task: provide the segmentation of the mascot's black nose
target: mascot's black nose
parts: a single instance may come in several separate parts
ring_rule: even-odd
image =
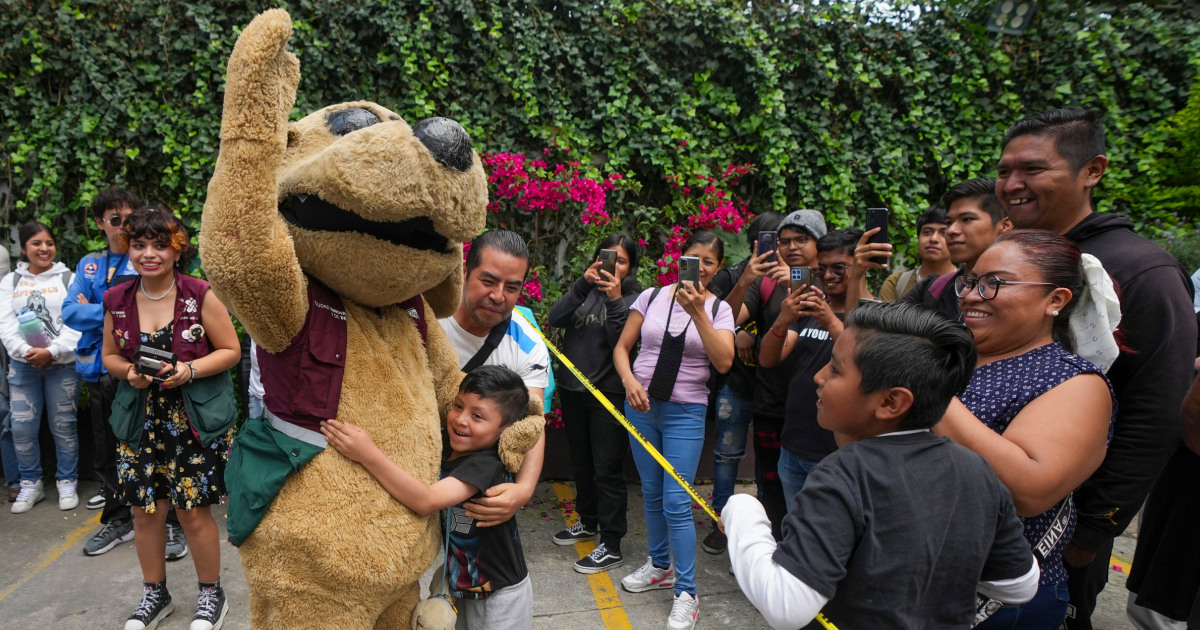
[[[344,136],[350,133],[382,122],[378,116],[369,110],[358,108],[351,108],[332,112],[326,116],[326,124],[332,134],[340,136]]]
[[[414,136],[423,143],[437,162],[461,172],[469,170],[472,165],[472,149],[470,137],[460,124],[453,120],[441,117],[436,117],[423,120],[413,127]]]

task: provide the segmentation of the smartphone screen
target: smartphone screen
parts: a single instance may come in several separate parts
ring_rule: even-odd
[[[682,256],[679,262],[679,280],[682,282],[691,282],[694,288],[700,289],[699,276],[699,258],[690,256]]]
[[[601,264],[600,269],[607,272],[615,277],[615,268],[617,256],[616,250],[606,249],[600,250],[598,259]]]
[[[880,231],[868,239],[870,243],[890,243],[888,232],[888,221],[889,211],[885,208],[868,208],[866,216],[866,231],[879,227]],[[884,265],[888,264],[889,259],[884,257],[873,257],[871,261]]]
[[[775,252],[777,248],[777,232],[773,231],[759,231],[757,241],[757,253],[761,255],[767,252],[771,252],[771,256],[767,260],[772,263],[776,262],[777,258]]]

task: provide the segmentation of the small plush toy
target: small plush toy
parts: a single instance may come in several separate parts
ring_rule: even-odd
[[[440,429],[461,378],[457,357],[433,318],[453,314],[462,293],[462,244],[485,227],[486,178],[466,132],[453,120],[434,118],[412,126],[381,105],[363,101],[329,106],[289,125],[299,79],[299,62],[286,48],[293,27],[288,13],[274,8],[256,17],[241,34],[229,60],[219,156],[204,209],[200,243],[205,270],[214,290],[258,344],[266,417],[248,420],[237,435],[226,476],[229,498],[228,531],[240,551],[250,591],[251,621],[254,628],[408,628],[418,601],[418,580],[434,560],[441,539],[438,518],[420,517],[398,503],[358,464],[325,447],[319,421],[334,418],[361,426],[393,461],[427,483],[438,479],[441,453]],[[513,471],[540,435],[543,417],[532,414],[509,428],[500,442],[504,461]]]

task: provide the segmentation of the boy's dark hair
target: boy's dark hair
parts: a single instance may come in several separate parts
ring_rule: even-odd
[[[463,393],[472,393],[495,403],[502,417],[502,426],[506,426],[528,415],[529,390],[519,375],[507,367],[495,365],[485,365],[477,368],[468,373],[460,384],[459,391]]]
[[[641,288],[636,278],[638,265],[641,257],[641,248],[633,238],[623,233],[617,233],[607,237],[598,244],[591,260],[596,261],[599,257],[600,249],[611,249],[617,245],[626,250],[629,264],[629,269],[628,273],[621,283],[622,295],[640,292]]]
[[[784,217],[778,213],[771,211],[765,211],[754,218],[748,225],[745,233],[748,244],[752,246],[757,240],[759,232],[766,231],[777,231],[778,226]]]
[[[939,203],[930,207],[919,216],[916,222],[916,230],[919,235],[924,225],[932,223],[945,225],[949,223],[946,208]]]
[[[838,251],[851,256],[854,254],[857,244],[864,232],[863,230],[851,227],[831,231],[817,240],[817,248],[818,252]]]
[[[873,303],[856,307],[847,317],[846,328],[855,332],[855,364],[861,375],[860,391],[869,393],[895,387],[907,388],[913,395],[913,405],[899,426],[900,430],[927,429],[940,421],[953,397],[961,394],[971,380],[977,357],[973,336],[965,326],[950,319],[943,313],[914,304]]]
[[[1106,153],[1106,133],[1098,112],[1080,109],[1055,109],[1026,117],[1007,129],[1002,140],[1001,151],[1016,137],[1032,134],[1049,136],[1053,140],[1056,151],[1067,160],[1072,169],[1077,172],[1095,157]]]
[[[91,206],[91,213],[94,218],[102,218],[105,212],[114,209],[125,207],[136,209],[142,205],[137,196],[129,190],[115,186],[104,189],[94,197]]]
[[[954,202],[963,199],[975,200],[983,211],[990,215],[994,225],[1007,217],[1006,210],[996,195],[996,179],[988,177],[979,177],[959,183],[951,187],[940,199],[940,203],[948,212]]]
[[[44,231],[50,235],[51,239],[54,239],[53,233],[48,225],[37,221],[31,221],[21,224],[18,228],[18,241],[21,249],[24,250],[28,241],[36,235]],[[30,262],[23,250],[20,257],[20,261]]]
[[[529,252],[524,238],[514,232],[507,230],[489,230],[472,240],[465,261],[465,276],[469,277],[471,272],[481,264],[482,253],[485,249],[490,248],[526,261],[526,275],[528,272]]]
[[[144,206],[133,211],[123,223],[117,237],[117,245],[121,253],[127,252],[131,241],[144,237],[149,238],[169,246],[178,253],[178,258],[174,266],[177,270],[184,271],[197,250],[192,244],[187,231],[181,220],[170,211],[160,206]]]

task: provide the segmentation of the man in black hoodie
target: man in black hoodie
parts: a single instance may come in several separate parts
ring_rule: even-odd
[[[1179,407],[1190,384],[1197,323],[1191,307],[1191,282],[1179,263],[1166,252],[1135,234],[1128,216],[1095,213],[1091,198],[1107,167],[1104,129],[1094,112],[1063,108],[1027,117],[1005,131],[995,191],[1016,228],[1040,228],[1062,234],[1085,252],[1097,257],[1119,286],[1125,346],[1130,350],[1122,353],[1108,373],[1118,400],[1116,429],[1103,464],[1074,494],[1080,520],[1065,552],[1071,599],[1066,625],[1069,630],[1093,629],[1089,617],[1106,580],[1113,539],[1123,531],[1140,508],[1160,472],[1180,444]]]

